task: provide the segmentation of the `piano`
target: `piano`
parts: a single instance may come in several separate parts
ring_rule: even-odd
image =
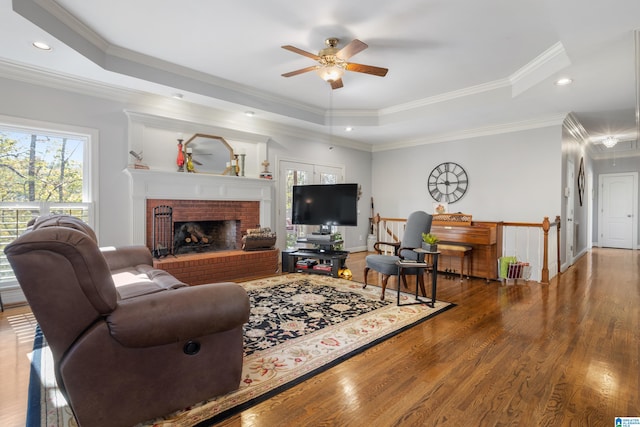
[[[434,222],[431,227],[431,232],[437,236],[442,244],[459,244],[472,247],[470,269],[466,266],[465,270],[470,270],[470,276],[485,278],[487,281],[499,279],[498,268],[498,259],[502,253],[502,234],[503,226],[501,222],[472,221],[470,225],[441,225]],[[440,264],[440,268],[445,269],[448,264],[446,259],[441,258]]]

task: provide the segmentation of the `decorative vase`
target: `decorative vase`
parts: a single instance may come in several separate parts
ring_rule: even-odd
[[[241,154],[243,153],[239,154],[240,158],[240,166],[241,176],[245,177],[245,160],[246,154]]]
[[[182,139],[178,139],[178,152],[176,160],[176,163],[178,167],[178,172],[183,172],[184,170],[185,159],[184,158]]]

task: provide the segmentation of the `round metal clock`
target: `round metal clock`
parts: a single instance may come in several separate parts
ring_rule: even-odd
[[[435,201],[442,202],[453,203],[459,200],[466,192],[468,185],[468,177],[466,171],[459,164],[452,162],[444,162],[434,168],[431,172],[428,179],[428,189],[431,196]]]

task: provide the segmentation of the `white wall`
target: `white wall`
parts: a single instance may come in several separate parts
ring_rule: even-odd
[[[384,217],[405,217],[414,210],[433,211],[433,200],[428,192],[427,182],[430,172],[440,163],[449,161],[458,163],[468,172],[469,184],[466,194],[457,202],[449,205],[449,211],[471,214],[474,220],[524,222],[541,223],[546,215],[552,220],[560,214],[562,173],[561,158],[561,125],[550,127],[467,139],[373,153],[373,186],[376,211]]]

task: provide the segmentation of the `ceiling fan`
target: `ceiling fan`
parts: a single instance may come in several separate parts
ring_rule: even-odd
[[[343,87],[342,77],[345,71],[350,71],[364,73],[384,77],[387,73],[389,69],[378,67],[348,62],[346,61],[351,57],[367,48],[367,44],[359,40],[355,39],[341,49],[337,47],[339,40],[338,38],[329,38],[324,41],[327,47],[319,51],[317,55],[289,45],[282,46],[282,48],[310,58],[318,62],[318,64],[283,74],[282,77],[289,77],[312,71],[316,71],[321,78],[329,83],[334,90]]]

